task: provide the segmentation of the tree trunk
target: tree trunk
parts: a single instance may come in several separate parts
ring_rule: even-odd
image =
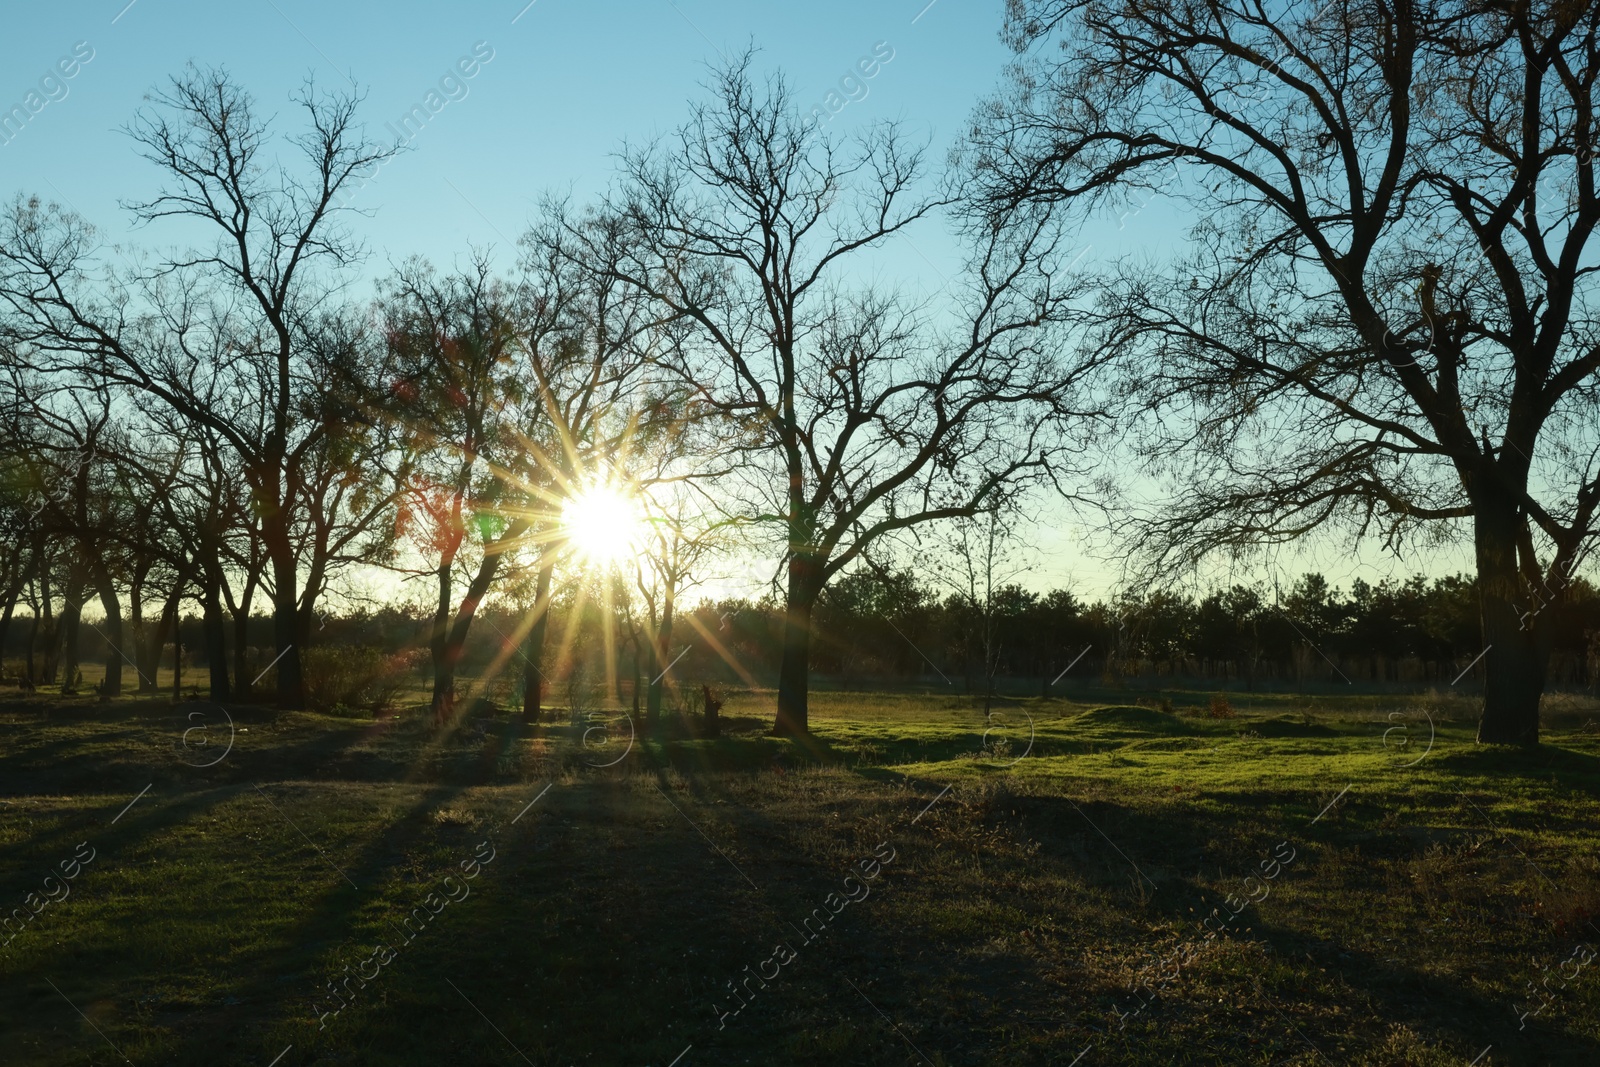
[[[4,653],[14,612],[16,595],[8,595],[5,599],[3,610],[0,610],[0,674],[3,674]]]
[[[3,673],[3,660],[16,603],[20,596],[25,585],[29,564],[24,562],[22,550],[19,546],[15,559],[15,568],[12,579],[5,591],[3,611],[0,611],[0,673]]]
[[[632,673],[631,702],[633,718],[637,721],[641,710],[641,694],[643,679],[641,661],[641,641],[639,633],[635,632],[631,635],[632,656]]]
[[[226,701],[230,699],[230,689],[227,662],[225,633],[220,593],[222,577],[218,566],[209,567],[202,602],[203,610],[203,643],[209,671],[209,696],[212,701]]]
[[[36,608],[34,614],[34,624],[27,626],[27,688],[31,689],[38,684],[38,676],[34,669],[34,657],[38,647],[38,626],[41,622]]]
[[[985,686],[983,709],[986,723],[992,712],[992,705],[999,662],[999,650],[996,637],[996,627],[994,617],[995,608],[992,595],[988,595],[986,603],[983,625],[984,680]]]
[[[175,616],[180,599],[179,586],[175,584],[165,600],[153,625],[145,628],[145,637],[139,658],[142,663],[147,664],[151,691],[158,691],[158,673],[170,629],[171,619]]]
[[[803,737],[809,734],[808,704],[809,660],[812,612],[820,589],[821,563],[812,556],[797,553],[790,558],[779,684],[777,714],[773,733],[778,736]]]
[[[159,665],[160,644],[152,645],[144,618],[144,574],[137,572],[130,586],[130,628],[134,653],[134,660],[138,681],[138,692],[143,693],[155,691],[155,679]]]
[[[524,673],[523,724],[531,724],[538,721],[542,704],[542,687],[543,675],[540,665],[545,644],[549,611],[550,589],[555,563],[554,546],[546,546],[537,575],[535,604],[533,609],[534,619],[526,639]]]
[[[39,612],[35,610],[29,632],[25,658],[26,662],[26,668],[27,688],[32,689],[37,683],[35,664],[35,657],[41,621]]]
[[[649,670],[651,677],[647,696],[646,725],[653,727],[659,723],[665,684],[665,676],[671,665],[671,643],[674,626],[675,600],[675,590],[670,584],[664,593],[660,624],[651,645]]]
[[[53,598],[49,562],[41,558],[40,571],[41,599],[43,616],[42,637],[43,658],[40,680],[41,684],[53,684],[56,680],[59,662],[59,627],[57,618],[53,615]]]
[[[305,703],[300,655],[296,643],[299,637],[300,626],[296,562],[288,531],[282,527],[280,516],[272,515],[264,523],[263,540],[270,559],[273,575],[273,601],[274,666],[276,670],[278,707],[285,710],[301,710]]]
[[[253,572],[248,574],[237,605],[230,604],[234,634],[233,656],[234,660],[234,700],[247,700],[251,692],[252,680],[248,672],[248,659],[250,612],[253,596],[259,580],[259,573]]]
[[[453,553],[449,553],[437,569],[437,599],[429,643],[433,680],[431,711],[436,724],[446,722],[453,714],[455,663],[449,648],[450,613],[453,596]]]
[[[63,694],[76,692],[76,681],[79,670],[79,647],[82,600],[86,584],[84,570],[81,560],[75,558],[69,573],[66,597],[59,623],[63,668],[61,690]]]
[[[486,545],[484,554],[452,622],[449,615],[451,595],[449,574],[441,572],[438,610],[436,614],[435,683],[433,707],[437,722],[444,722],[453,714],[455,677],[477,608],[487,594],[509,548],[524,536],[530,523],[527,519],[517,519],[493,543]],[[444,701],[441,706],[441,679],[443,686]],[[543,591],[548,592],[547,579]]]
[[[326,562],[318,559],[310,568],[304,587],[304,593],[298,604],[298,619],[296,643],[297,651],[311,647],[316,640],[315,634],[321,625],[314,626],[318,617],[316,603],[326,580]]]
[[[181,585],[175,584],[164,604],[149,644],[151,649],[150,660],[153,665],[152,676],[153,681],[157,677],[161,658],[169,635],[176,641],[175,624],[181,603]]]
[[[1517,560],[1517,545],[1522,519],[1512,507],[1480,507],[1474,530],[1483,639],[1487,650],[1484,656],[1484,704],[1477,739],[1481,743],[1532,745],[1538,743],[1540,702],[1546,678],[1550,651],[1550,613],[1540,610],[1529,615],[1517,605],[1528,602]]]
[[[181,700],[182,668],[182,661],[183,645],[182,640],[181,617],[178,613],[178,604],[174,603],[173,608],[172,630],[174,651],[173,660],[173,680],[172,699],[175,704]]]
[[[101,693],[107,697],[119,696],[122,691],[123,664],[125,660],[124,643],[124,630],[119,601],[111,575],[105,565],[101,564],[95,567],[95,579],[105,617],[106,639],[110,645],[106,657]]]
[[[26,663],[26,687],[31,691],[40,681],[36,668],[36,657],[42,623],[42,615],[48,606],[48,601],[42,596],[36,600],[33,596],[33,588],[26,586],[31,617],[25,657]],[[47,566],[42,538],[34,543],[33,562],[35,566],[39,592],[43,594],[48,589]]]

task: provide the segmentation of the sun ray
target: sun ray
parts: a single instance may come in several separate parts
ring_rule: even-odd
[[[572,602],[565,614],[564,626],[553,657],[548,660],[556,671],[569,670],[572,666],[570,658],[581,634],[583,616],[589,601],[589,592],[585,584],[579,582],[575,588]]]

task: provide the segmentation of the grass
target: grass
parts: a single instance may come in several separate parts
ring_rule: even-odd
[[[683,728],[629,742],[624,720],[605,735],[566,725],[520,729],[509,714],[477,714],[441,737],[418,710],[368,719],[231,707],[232,727],[206,704],[132,698],[106,703],[48,695],[0,699],[0,907],[28,911],[85,842],[95,856],[0,952],[0,1062],[7,1064],[658,1064],[1055,1064],[1415,1065],[1600,1063],[1600,969],[1573,950],[1600,943],[1599,705],[1577,697],[1550,698],[1546,744],[1534,752],[1478,748],[1465,699],[1228,693],[1236,719],[1209,718],[1210,693],[1170,691],[1135,704],[1002,700],[989,724],[971,700],[946,693],[816,693],[811,746],[766,737],[771,693],[731,693],[722,738],[702,741]]]

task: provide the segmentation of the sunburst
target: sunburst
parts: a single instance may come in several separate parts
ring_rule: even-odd
[[[643,529],[638,497],[610,482],[597,482],[582,489],[567,501],[562,511],[564,540],[574,556],[583,562],[596,567],[608,567],[633,558],[639,550]]]

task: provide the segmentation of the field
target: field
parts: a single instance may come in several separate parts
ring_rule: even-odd
[[[1600,1063],[1600,818],[1600,704],[1580,697],[1548,697],[1546,745],[1532,752],[1481,749],[1472,742],[1471,703],[1457,696],[1271,696],[1211,709],[1209,693],[1174,692],[1136,704],[1099,699],[1002,701],[989,725],[971,699],[943,694],[815,694],[813,746],[765,737],[770,693],[733,694],[723,738],[701,740],[676,719],[653,737],[612,713],[525,729],[508,713],[479,708],[441,736],[415,711],[358,719],[137,697],[106,703],[48,695],[0,698],[0,894],[13,922],[0,937],[0,1062],[25,1065],[578,1064],[1194,1064],[1483,1065]]]

